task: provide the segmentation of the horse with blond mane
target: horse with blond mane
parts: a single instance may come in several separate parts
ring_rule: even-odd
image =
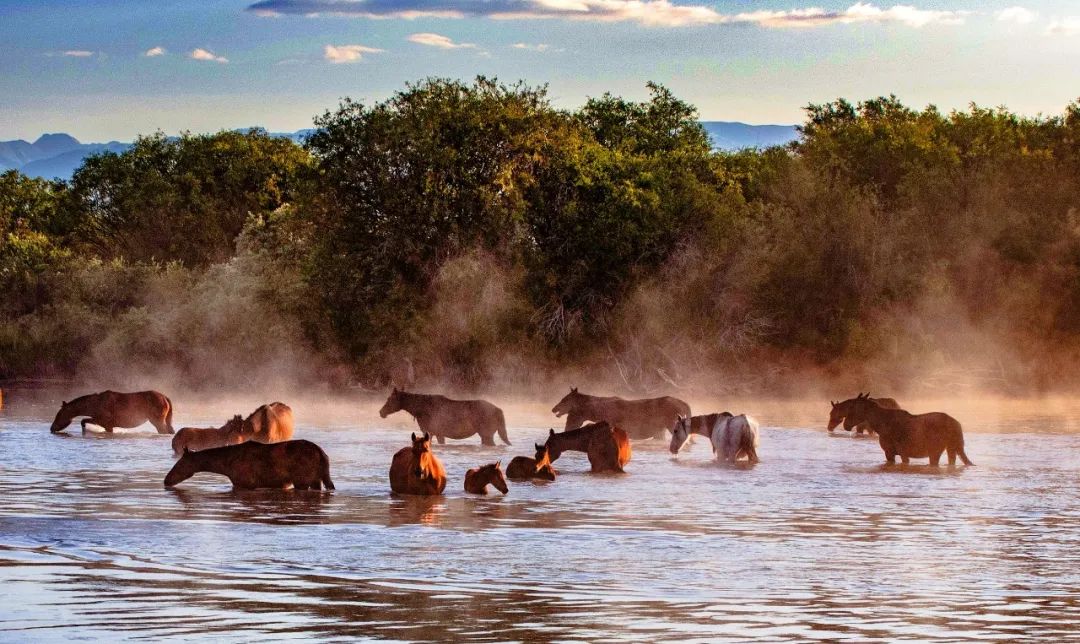
[[[431,435],[425,432],[419,439],[414,432],[411,437],[412,443],[410,447],[403,448],[394,455],[389,473],[390,484],[392,491],[399,494],[422,495],[439,495],[443,493],[446,483],[445,468],[431,450]]]

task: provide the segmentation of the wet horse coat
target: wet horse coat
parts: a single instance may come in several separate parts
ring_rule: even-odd
[[[536,453],[535,458],[523,456],[517,456],[512,459],[506,471],[507,477],[513,480],[528,480],[533,479],[555,481],[557,471],[551,466],[550,453],[546,444],[535,444]]]
[[[583,427],[558,433],[551,429],[545,446],[553,463],[566,451],[581,451],[587,454],[593,472],[624,472],[625,465],[630,461],[632,454],[630,442],[626,432],[605,422],[600,422]]]
[[[186,450],[164,479],[164,487],[172,487],[199,472],[209,472],[223,475],[229,478],[235,488],[243,490],[265,488],[282,489],[292,487],[298,490],[319,489],[322,484],[328,490],[335,489],[329,473],[329,458],[318,445],[306,440],[295,440],[268,444],[249,441],[241,444],[198,451]]]
[[[464,480],[464,490],[469,493],[487,495],[487,485],[491,485],[504,494],[508,494],[508,488],[505,476],[501,468],[501,462],[498,462],[467,470]]]
[[[566,414],[565,430],[571,430],[580,427],[587,421],[598,422],[606,422],[625,431],[631,439],[663,438],[674,420],[681,415],[690,416],[690,405],[679,399],[668,396],[646,399],[628,400],[617,397],[601,397],[580,393],[573,387],[570,391],[551,411],[558,417]]]
[[[103,392],[81,396],[69,402],[63,402],[50,428],[51,432],[56,433],[64,430],[75,417],[85,416],[81,422],[82,429],[85,433],[87,423],[100,426],[107,432],[112,432],[116,428],[133,428],[149,421],[160,434],[173,434],[172,420],[173,406],[170,400],[162,393],[155,391],[124,393],[108,390]]]
[[[393,492],[400,494],[423,495],[439,495],[443,493],[446,483],[445,468],[431,450],[431,436],[426,433],[419,438],[413,433],[411,446],[403,448],[394,455],[389,473],[390,484]]]
[[[758,463],[757,449],[759,445],[759,426],[757,420],[745,414],[735,416],[728,412],[695,416],[691,418],[680,417],[672,427],[672,437],[669,449],[673,454],[677,454],[685,443],[691,433],[701,435],[709,438],[718,461],[735,463],[744,454],[751,463]]]
[[[484,400],[454,400],[441,395],[433,395],[409,393],[395,388],[379,412],[381,418],[401,410],[411,413],[422,431],[436,437],[441,445],[446,438],[463,439],[479,433],[483,445],[495,445],[494,437],[497,433],[504,444],[510,445],[506,430],[504,414],[500,408]]]

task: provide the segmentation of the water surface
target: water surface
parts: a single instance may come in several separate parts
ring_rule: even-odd
[[[512,447],[480,448],[477,439],[434,447],[451,475],[445,498],[393,498],[385,478],[390,459],[415,427],[403,414],[380,420],[371,401],[346,404],[295,403],[298,437],[314,440],[328,452],[337,489],[334,493],[282,491],[232,492],[225,478],[202,474],[171,490],[163,489],[162,478],[173,462],[167,438],[146,427],[119,435],[50,435],[47,428],[61,396],[7,394],[0,431],[0,641],[163,640],[208,636],[220,641],[303,639],[673,641],[762,639],[833,640],[1080,639],[1080,540],[1079,409],[1056,404],[1052,413],[1032,403],[1009,409],[961,406],[973,469],[883,468],[877,441],[825,434],[827,406],[760,402],[749,408],[764,422],[760,466],[717,467],[702,440],[674,460],[662,444],[636,443],[627,475],[590,475],[584,455],[564,455],[554,484],[511,484],[510,494],[476,498],[461,490],[465,468],[530,452],[547,431],[546,403],[508,409]],[[251,411],[255,403],[177,402],[177,426],[219,425],[230,413]]]

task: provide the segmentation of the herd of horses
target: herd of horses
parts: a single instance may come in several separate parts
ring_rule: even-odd
[[[170,488],[202,471],[227,476],[236,489],[291,488],[302,490],[334,489],[328,456],[318,445],[306,440],[293,440],[293,413],[287,404],[276,402],[262,405],[245,418],[237,414],[218,428],[173,428],[173,403],[158,391],[126,393],[106,391],[63,402],[50,428],[53,433],[61,432],[80,416],[84,433],[89,422],[109,432],[150,422],[161,434],[173,434],[172,447],[177,460],[163,481]],[[752,416],[727,412],[692,416],[688,403],[670,396],[637,400],[587,395],[574,388],[551,410],[557,417],[566,416],[564,431],[550,430],[545,442],[534,444],[534,456],[514,456],[504,472],[499,461],[467,470],[463,487],[469,493],[486,494],[489,485],[506,494],[508,481],[555,480],[558,473],[552,465],[568,450],[586,453],[592,472],[622,472],[632,456],[632,440],[663,439],[670,432],[669,452],[677,455],[693,433],[709,439],[717,461],[734,463],[744,458],[752,464],[758,462],[759,424]],[[511,446],[502,410],[490,402],[408,392],[394,388],[378,414],[382,417],[404,410],[413,416],[422,434],[412,433],[411,444],[394,453],[389,472],[390,489],[397,494],[442,495],[447,483],[447,472],[432,449],[432,439],[443,445],[446,439],[464,439],[479,434],[483,445],[495,445],[494,437]],[[974,465],[965,452],[961,424],[945,413],[910,414],[891,398],[874,398],[861,393],[854,398],[832,403],[827,430],[832,433],[841,423],[849,431],[876,433],[888,464],[926,458],[936,467],[945,453],[951,468],[958,457],[966,466]]]

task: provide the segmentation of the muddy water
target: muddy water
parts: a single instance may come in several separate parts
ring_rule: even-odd
[[[39,392],[32,400],[9,392],[0,422],[0,641],[66,641],[73,638],[177,640],[206,635],[220,641],[296,639],[686,641],[757,639],[782,640],[1080,639],[1080,435],[1073,433],[1080,410],[1058,404],[1051,413],[1033,404],[1011,408],[963,406],[969,455],[979,464],[969,470],[883,469],[876,441],[826,435],[820,405],[755,403],[762,425],[762,463],[753,469],[715,467],[702,441],[674,460],[663,445],[636,443],[628,475],[590,476],[584,456],[567,455],[556,464],[563,474],[554,484],[512,484],[508,496],[474,497],[460,490],[465,468],[527,452],[546,432],[544,405],[523,406],[508,413],[514,447],[482,448],[473,440],[435,448],[451,474],[447,496],[435,499],[391,497],[385,471],[413,427],[405,417],[377,418],[375,405],[296,404],[297,436],[316,441],[329,453],[337,492],[231,492],[226,479],[202,474],[173,490],[163,490],[161,480],[172,463],[168,440],[146,427],[119,435],[49,435],[48,423],[60,400]],[[250,403],[177,404],[177,426],[216,424]]]

